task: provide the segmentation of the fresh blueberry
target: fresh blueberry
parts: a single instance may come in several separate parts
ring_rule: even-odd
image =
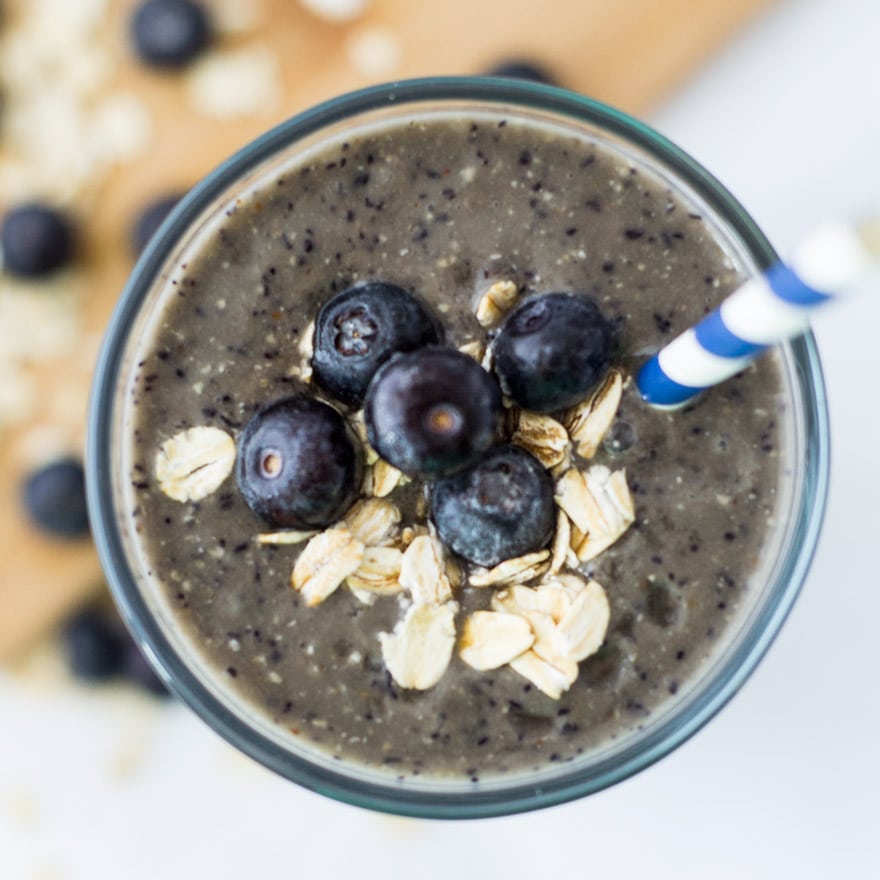
[[[496,64],[485,72],[485,76],[504,78],[520,79],[550,85],[557,85],[556,81],[543,66],[532,61],[524,59],[510,59]]]
[[[501,445],[494,448],[473,467],[435,483],[431,492],[431,515],[441,539],[456,553],[467,560],[487,567],[543,548],[552,536],[556,518],[553,480],[541,464],[525,450],[513,445]]]
[[[135,49],[142,61],[151,67],[173,69],[185,66],[207,47],[211,34],[209,18],[203,6],[193,0],[145,0],[134,11],[130,24],[131,35]]]
[[[316,321],[312,366],[315,379],[323,389],[341,401],[354,406],[362,404],[368,386],[376,371],[395,354],[443,342],[443,327],[426,305],[413,295],[395,285],[377,280],[356,285],[336,295],[321,308]]]
[[[380,456],[409,476],[430,479],[444,476],[472,465],[496,442],[503,410],[500,392],[494,379],[473,359],[454,349],[433,346],[397,356],[380,368],[368,390],[365,403],[365,417],[369,441]]]
[[[146,205],[136,219],[131,231],[131,246],[134,253],[138,254],[143,251],[164,220],[177,204],[181,197],[181,193],[173,193],[159,198]]]
[[[127,641],[121,666],[121,674],[126,680],[152,695],[160,697],[169,697],[170,693],[149,662],[135,642],[130,637]]]
[[[4,217],[0,231],[0,240],[5,268],[11,274],[23,277],[36,277],[45,275],[66,265],[72,256],[74,240],[72,227],[67,217],[55,209],[38,203],[27,203],[11,209]]]
[[[306,397],[290,397],[272,403],[257,412],[247,424],[239,441],[236,474],[239,488],[251,510],[273,526],[306,529],[325,527],[338,520],[352,503],[360,486],[362,465],[360,449],[342,416],[328,404]]]
[[[494,369],[504,393],[526,409],[544,413],[559,410],[573,405],[583,399],[609,368],[615,344],[613,328],[593,300],[579,294],[554,292],[530,297],[507,315],[493,343]]]
[[[64,623],[61,633],[62,644],[68,665],[74,676],[85,681],[105,681],[113,678],[121,673],[126,655],[128,636],[112,618],[95,605],[78,611]]]
[[[34,524],[43,531],[54,536],[64,538],[76,538],[88,535],[89,527],[86,502],[84,472],[81,462],[72,458],[64,458],[52,462],[39,468],[27,477],[22,488],[22,499],[26,510]]]

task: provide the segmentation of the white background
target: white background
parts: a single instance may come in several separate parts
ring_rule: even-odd
[[[880,292],[879,288],[818,316],[815,325],[829,388],[833,434],[832,488],[821,546],[800,601],[767,658],[740,694],[708,727],[677,752],[638,777],[584,801],[519,817],[468,823],[425,822],[369,814],[299,790],[235,754],[181,706],[158,706],[134,693],[59,687],[54,676],[0,677],[0,877],[16,880],[75,878],[323,877],[520,878],[549,876],[687,878],[782,878],[879,877],[880,707],[878,703],[880,592],[877,559],[880,488],[877,370]],[[875,0],[786,0],[738,38],[648,120],[700,160],[737,194],[783,254],[823,218],[880,209],[880,4]]]

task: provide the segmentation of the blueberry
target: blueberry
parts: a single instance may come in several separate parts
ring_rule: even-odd
[[[196,57],[208,44],[211,36],[209,19],[202,5],[192,0],[145,0],[135,10],[130,22],[130,30],[135,50],[143,62],[152,67],[172,69],[183,67]]]
[[[360,449],[342,416],[328,404],[306,397],[291,397],[276,401],[261,409],[250,419],[239,440],[236,473],[239,488],[251,510],[273,526],[305,529],[322,528],[338,520],[352,503],[360,486],[362,466]]]
[[[143,690],[155,696],[162,697],[170,696],[170,693],[134,640],[130,638],[127,641],[121,666],[121,674],[129,682]]]
[[[543,66],[527,59],[509,59],[496,64],[485,72],[485,76],[504,78],[520,79],[550,85],[557,85],[556,81]]]
[[[613,328],[592,300],[582,295],[554,292],[531,297],[510,312],[503,322],[493,343],[494,369],[504,393],[525,408],[537,412],[550,412],[571,406],[583,399],[609,368],[615,344]]]
[[[144,207],[133,225],[130,236],[132,250],[136,255],[143,251],[164,220],[177,204],[181,197],[181,193],[173,193],[161,197],[152,201]]]
[[[4,217],[0,231],[0,240],[5,268],[11,274],[24,277],[36,277],[45,275],[66,265],[72,256],[74,240],[72,227],[67,217],[55,209],[38,203],[26,203],[11,209]]]
[[[489,567],[508,559],[541,549],[549,542],[555,527],[554,485],[551,477],[539,462],[525,450],[513,445],[499,445],[493,449],[472,468],[435,483],[431,491],[431,515],[440,537],[455,553],[472,562]]]
[[[503,410],[500,392],[494,379],[473,359],[454,349],[435,346],[397,356],[380,368],[369,387],[365,403],[365,419],[370,443],[382,457],[409,476],[430,479],[444,476],[472,465],[496,442]]]
[[[89,529],[85,491],[84,471],[81,462],[72,458],[64,458],[52,462],[34,471],[26,478],[22,490],[22,499],[26,510],[35,525],[48,534],[64,538],[76,538],[88,535]]]
[[[368,386],[377,369],[396,353],[413,351],[424,346],[443,342],[443,327],[427,306],[412,294],[395,285],[377,280],[356,285],[336,295],[321,308],[316,321],[312,366],[315,379],[323,389],[341,401],[354,406],[362,404]]]
[[[121,673],[125,659],[128,636],[116,622],[99,608],[91,606],[77,612],[64,623],[61,633],[63,650],[69,667],[74,676],[85,681],[105,681],[113,678]]]

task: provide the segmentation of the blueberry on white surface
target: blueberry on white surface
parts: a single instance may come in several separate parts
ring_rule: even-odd
[[[77,612],[64,623],[61,632],[62,646],[69,669],[76,678],[91,682],[106,681],[117,677],[122,671],[126,655],[128,635],[110,617],[99,608],[90,606]]]
[[[126,643],[121,666],[121,673],[124,679],[144,691],[158,697],[169,697],[170,693],[149,662],[132,638],[128,638]]]

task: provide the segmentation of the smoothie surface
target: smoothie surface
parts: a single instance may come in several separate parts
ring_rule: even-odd
[[[620,369],[630,376],[646,356],[702,317],[741,282],[746,267],[700,205],[639,159],[584,133],[487,112],[407,119],[338,137],[262,180],[213,219],[165,281],[155,318],[139,347],[126,405],[130,436],[126,503],[149,572],[143,583],[210,676],[212,689],[227,691],[285,742],[397,777],[417,776],[480,780],[568,762],[625,739],[680,700],[732,637],[757,597],[787,497],[786,461],[793,432],[780,361],[772,354],[677,413],[651,410],[628,384],[614,423],[591,463],[624,470],[635,504],[636,521],[618,541],[582,568],[606,589],[612,616],[603,647],[580,665],[579,678],[558,700],[550,698],[509,667],[481,673],[454,656],[439,683],[424,691],[398,687],[383,662],[378,633],[393,631],[402,611],[398,596],[379,597],[369,605],[344,588],[309,608],[289,583],[300,545],[260,546],[255,537],[271,530],[248,509],[232,478],[201,501],[181,503],[161,493],[152,474],[160,444],[187,427],[212,426],[238,437],[254,410],[287,394],[316,393],[301,365],[317,311],[329,297],[361,280],[381,279],[415,292],[438,312],[449,344],[458,348],[488,338],[474,314],[480,295],[495,280],[512,280],[522,295],[570,290],[591,296],[621,333]],[[411,481],[387,496],[401,509],[403,523],[425,523],[422,485]],[[457,590],[458,620],[489,605],[492,589],[465,586]]]

